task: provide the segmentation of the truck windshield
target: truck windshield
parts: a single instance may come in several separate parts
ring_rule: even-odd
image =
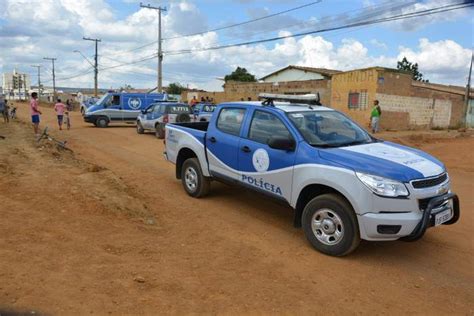
[[[334,111],[303,111],[301,112],[292,112],[287,114],[290,120],[310,145],[318,147],[339,147],[363,144],[375,141],[369,134],[341,113]]]
[[[103,104],[105,99],[109,96],[108,94],[104,94],[96,103],[95,101],[95,105],[98,105]]]

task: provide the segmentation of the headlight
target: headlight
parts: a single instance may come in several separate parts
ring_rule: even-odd
[[[368,188],[374,192],[375,194],[387,197],[401,197],[410,195],[406,187],[403,183],[389,179],[378,176],[356,172],[356,174],[360,181],[365,184]]]

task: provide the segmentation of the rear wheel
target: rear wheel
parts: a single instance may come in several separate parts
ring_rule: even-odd
[[[334,256],[344,256],[356,249],[360,242],[360,235],[356,216],[354,211],[347,201],[340,196],[335,194],[325,194],[313,198],[305,207],[303,211],[302,222],[304,232],[308,240],[314,248],[323,253]]]
[[[185,113],[183,113],[179,114],[176,118],[176,122],[181,123],[190,122],[190,115]]]
[[[197,158],[188,158],[183,164],[181,172],[181,176],[182,184],[185,190],[190,196],[198,198],[202,197],[208,194],[210,187],[210,179],[204,176],[201,169],[199,162]]]
[[[160,124],[157,124],[155,127],[155,131],[156,137],[160,139],[164,139],[165,135],[165,129],[164,125]]]
[[[96,121],[96,126],[102,128],[106,128],[108,126],[109,122],[108,118],[104,117],[99,117]]]
[[[142,126],[140,121],[137,121],[136,128],[138,134],[142,134],[144,133],[144,129],[143,126]]]

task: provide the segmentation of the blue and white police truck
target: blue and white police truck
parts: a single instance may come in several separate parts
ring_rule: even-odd
[[[184,122],[191,122],[191,110],[190,106],[184,103],[170,102],[157,102],[152,104],[138,115],[136,126],[138,134],[142,134],[147,130],[155,132],[156,136],[160,139],[163,139],[165,134],[165,127],[167,123]]]
[[[267,99],[263,102],[237,102],[219,104],[210,122],[172,124],[166,125],[165,158],[176,165],[176,177],[181,180],[185,191],[192,197],[202,197],[208,193],[211,180],[233,183],[258,191],[284,201],[294,209],[294,225],[302,228],[312,246],[325,254],[343,256],[354,250],[362,239],[372,241],[402,240],[411,241],[421,238],[428,227],[453,224],[458,220],[460,213],[458,197],[450,190],[450,179],[443,163],[428,154],[416,149],[374,138],[344,114],[326,107],[302,103],[319,103],[315,96],[300,96],[264,95]],[[276,102],[279,98],[291,102]]]
[[[166,94],[156,93],[119,93],[108,93],[103,96],[93,105],[87,108],[84,114],[84,121],[93,124],[98,127],[106,127],[111,123],[135,123],[140,112],[149,107],[150,104],[154,102],[166,100],[167,96]]]

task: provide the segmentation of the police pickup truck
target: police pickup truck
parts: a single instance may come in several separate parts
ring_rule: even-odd
[[[357,247],[361,239],[373,241],[401,240],[412,241],[421,238],[428,227],[453,224],[458,220],[460,213],[458,196],[450,191],[450,180],[445,167],[439,160],[419,150],[374,138],[344,114],[329,108],[312,104],[319,104],[318,97],[312,95],[300,96],[264,95],[266,102],[237,102],[219,104],[209,122],[170,124],[166,125],[165,158],[176,165],[176,177],[181,180],[185,191],[192,197],[202,197],[208,193],[211,180],[234,183],[269,195],[288,203],[294,210],[294,225],[302,228],[312,246],[323,253],[336,256],[346,255]],[[278,100],[283,100],[291,102],[274,102]]]

